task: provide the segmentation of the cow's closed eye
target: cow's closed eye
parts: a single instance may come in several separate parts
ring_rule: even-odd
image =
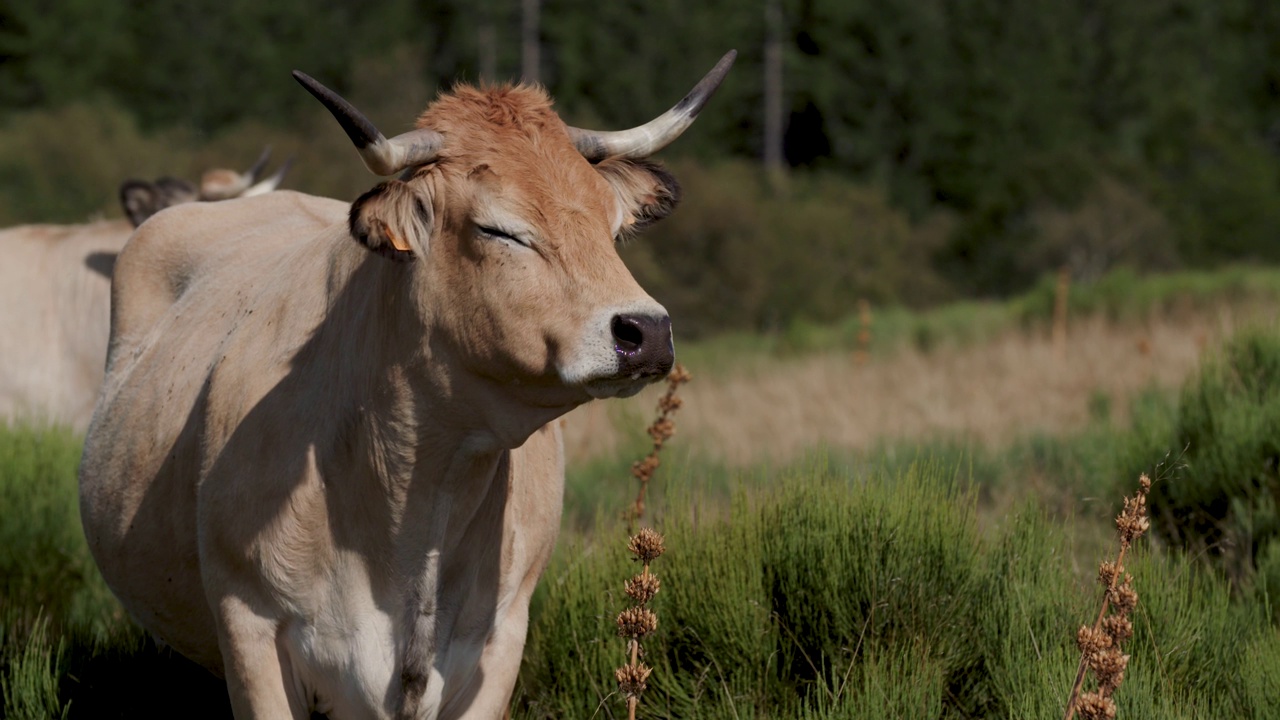
[[[524,247],[529,247],[528,243],[512,234],[497,228],[488,226],[476,225],[476,232],[480,237],[491,240],[497,240],[509,242]]]

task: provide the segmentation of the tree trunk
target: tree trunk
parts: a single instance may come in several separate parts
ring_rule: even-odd
[[[493,8],[483,7],[480,12],[479,24],[477,30],[477,48],[479,72],[479,77],[483,80],[491,83],[497,80],[497,47],[496,31]]]
[[[763,87],[764,91],[764,121],[763,160],[766,172],[775,190],[780,189],[786,173],[784,154],[784,126],[782,44],[783,21],[780,0],[765,0],[764,16],[765,26]]]
[[[540,82],[540,45],[539,28],[540,0],[522,0],[522,77],[525,82],[532,83]]]

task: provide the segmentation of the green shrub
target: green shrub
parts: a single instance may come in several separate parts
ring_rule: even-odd
[[[59,695],[59,680],[65,671],[65,643],[50,637],[48,618],[40,618],[25,638],[15,637],[6,616],[6,626],[0,626],[0,695],[2,715],[13,720],[45,720],[49,718],[66,718],[70,708]]]
[[[1120,267],[1091,282],[1076,282],[1071,285],[1068,294],[1068,308],[1073,315],[1098,315],[1114,321],[1143,321],[1153,317],[1182,317],[1193,311],[1224,304],[1240,306],[1252,303],[1273,303],[1280,299],[1280,275],[1274,269],[1236,266],[1207,271],[1189,270],[1159,274],[1141,275],[1129,268]],[[1013,311],[1025,326],[1046,326],[1052,322],[1057,275],[1047,275],[1032,289],[1022,296],[1011,301]]]
[[[939,277],[919,263],[941,239],[941,232],[928,224],[914,226],[876,188],[823,173],[796,173],[783,194],[771,192],[758,165],[730,161],[712,165],[678,162],[672,165],[688,199],[674,214],[621,252],[638,281],[680,319],[677,331],[687,338],[738,330],[784,332],[799,320],[831,323],[855,314],[858,300],[866,299],[877,305],[902,304],[917,306],[940,300],[949,294]]]
[[[1280,536],[1280,516],[1276,513],[1280,490],[1280,332],[1256,329],[1239,333],[1183,387],[1169,450],[1178,462],[1167,482],[1158,482],[1152,489],[1151,506],[1154,528],[1163,540],[1209,558],[1238,582],[1252,577],[1262,551]]]
[[[7,428],[0,423],[0,506],[9,509],[0,527],[0,612],[13,629],[13,622],[34,629],[38,616],[50,619],[58,630],[64,623],[102,626],[115,605],[89,554],[80,526],[76,473],[80,455],[80,438],[63,429],[41,429],[25,426]]]
[[[743,494],[721,515],[691,502],[665,523],[668,551],[652,568],[664,585],[655,602],[660,628],[645,644],[645,661],[655,669],[640,709],[644,717],[965,718],[1054,717],[1061,714],[1078,661],[1074,631],[1096,616],[1100,593],[1090,577],[1098,560],[1072,557],[1070,533],[1040,509],[1028,505],[984,532],[973,514],[973,496],[943,467],[916,466],[902,473],[844,472],[814,465],[774,476],[773,487]],[[1265,649],[1275,638],[1264,601],[1231,595],[1230,585],[1192,558],[1140,550],[1127,563],[1140,596],[1127,680],[1117,695],[1123,718],[1263,717],[1272,703],[1280,653]],[[624,712],[611,672],[625,657],[612,620],[623,604],[621,582],[631,571],[620,530],[600,525],[595,543],[578,540],[560,552],[538,591],[516,704],[515,717],[617,717]],[[1120,494],[1107,504],[1107,516],[1116,514]]]

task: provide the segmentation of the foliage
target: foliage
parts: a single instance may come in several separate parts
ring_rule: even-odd
[[[1278,577],[1275,557],[1280,544],[1280,514],[1276,513],[1280,490],[1280,331],[1257,328],[1239,333],[1183,388],[1172,433],[1167,438],[1168,452],[1173,453],[1177,464],[1164,473],[1167,479],[1153,487],[1151,509],[1155,531],[1169,543],[1208,558],[1237,583],[1246,583],[1261,571],[1260,590],[1274,592]]]
[[[1073,283],[1068,294],[1068,309],[1075,316],[1100,315],[1112,321],[1139,322],[1155,316],[1178,317],[1215,303],[1242,306],[1275,302],[1280,296],[1280,274],[1266,268],[1232,266],[1211,271],[1189,270],[1144,276],[1125,268],[1116,269],[1093,282]],[[1052,321],[1056,278],[1045,276],[1033,289],[1013,300],[1013,311],[1025,324],[1046,326]]]
[[[709,166],[679,162],[674,169],[690,202],[622,252],[638,280],[678,318],[683,319],[681,331],[690,336],[709,335],[729,329],[776,330],[795,320],[830,322],[851,315],[859,300],[916,307],[938,300],[945,294],[940,281],[915,262],[940,240],[937,234],[912,227],[904,215],[892,209],[881,194],[826,173],[794,178],[785,195],[774,195],[753,167],[740,162]]]
[[[60,639],[51,641],[48,618],[41,618],[25,638],[12,638],[13,632],[7,627],[0,627],[0,697],[5,717],[15,720],[44,720],[48,718],[66,718],[70,706],[59,697],[58,681],[64,673],[65,643]]]
[[[786,327],[792,320],[825,321],[845,312],[851,297],[918,306],[952,298],[1002,296],[1023,291],[1062,264],[1086,282],[1121,267],[1146,270],[1280,259],[1280,125],[1280,8],[1262,0],[1140,0],[1104,6],[1090,0],[868,2],[781,0],[787,156],[795,183],[775,194],[750,166],[762,148],[764,8],[717,0],[701,3],[544,1],[541,16],[542,78],[570,123],[605,128],[630,127],[670,107],[723,51],[736,46],[740,61],[715,101],[667,156],[686,159],[690,203],[653,237],[662,253],[633,252],[632,258],[679,308],[707,308],[707,317],[693,315],[688,332]],[[180,4],[10,1],[0,6],[0,122],[6,142],[26,151],[4,150],[1,222],[74,221],[113,205],[114,188],[129,174],[196,174],[237,136],[249,147],[271,142],[304,154],[289,186],[350,198],[369,185],[329,119],[287,76],[302,68],[358,102],[387,132],[403,130],[434,89],[461,79],[503,80],[520,76],[520,4],[498,0],[360,3],[197,1]]]
[[[650,501],[667,539],[661,590],[653,601],[661,622],[643,660],[655,668],[642,709],[655,717],[954,718],[1042,717],[1060,714],[1075,666],[1074,630],[1090,617],[1096,590],[1079,569],[1097,561],[1120,500],[1141,469],[1157,469],[1152,508],[1162,542],[1128,560],[1140,595],[1126,683],[1117,696],[1121,718],[1270,718],[1280,689],[1280,549],[1274,512],[1280,332],[1262,329],[1240,334],[1176,396],[1154,390],[1136,399],[1123,426],[1100,399],[1091,425],[1074,435],[1022,437],[1007,448],[982,448],[958,438],[912,439],[860,453],[822,455],[790,466],[731,471],[676,443],[664,455],[663,477]],[[75,484],[80,439],[63,430],[0,426],[0,555],[0,679],[4,717],[137,717],[171,712],[157,686],[175,688],[190,699],[193,717],[229,717],[225,685],[205,671],[156,647],[124,615],[93,567],[79,528]],[[616,513],[630,499],[629,463],[642,448],[632,444],[591,467],[570,467],[566,536],[535,596],[525,662],[513,702],[515,718],[619,716],[622,705],[610,681],[625,648],[612,623],[624,600],[617,579],[629,574]],[[1241,300],[1273,298],[1275,273],[1243,270],[1130,281],[1133,309],[1107,278],[1079,290],[1081,307],[1132,319],[1226,296]],[[1041,317],[1026,297],[1009,305],[969,304],[944,311],[876,315],[893,343],[916,342],[912,329],[929,323],[941,343],[970,342]],[[849,340],[839,326],[813,326],[780,347],[776,338],[723,338],[699,346],[699,353],[795,352]],[[1192,507],[1226,509],[1226,515],[1177,514]],[[644,418],[614,417],[640,428]]]
[[[1037,510],[1025,506],[990,534],[978,531],[970,493],[942,466],[917,465],[898,475],[874,472],[860,475],[814,465],[772,478],[775,487],[739,497],[724,516],[697,510],[698,504],[676,502],[664,528],[669,548],[658,612],[663,619],[645,660],[654,670],[644,707],[651,717],[1036,717],[1060,714],[1075,666],[1074,630],[1094,612],[1093,587],[1077,584],[1063,531]],[[1272,652],[1258,669],[1246,651],[1273,638],[1263,603],[1231,600],[1229,585],[1190,558],[1141,553],[1131,564],[1140,597],[1127,682],[1117,697],[1124,717],[1260,716],[1269,711],[1267,679],[1280,668]],[[626,572],[624,555],[603,539],[560,552],[539,592],[518,696],[516,717],[613,716],[622,706],[605,685],[610,667],[623,653],[609,622],[622,601],[608,580]]]
[[[80,525],[76,486],[76,472],[80,454],[80,438],[62,429],[40,430],[25,426],[7,428],[0,424],[0,506],[8,509],[0,529],[0,615],[12,631],[20,629],[43,633],[39,628],[52,623],[55,631],[61,630],[64,623],[89,627],[101,627],[111,621],[109,609],[104,616],[101,605],[110,597],[86,548]]]

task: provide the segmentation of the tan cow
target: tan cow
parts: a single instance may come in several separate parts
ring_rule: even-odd
[[[693,120],[734,61],[731,52],[675,107],[647,125],[613,134],[567,128],[536,86],[458,87],[431,103],[412,132],[388,140],[350,104],[301,73],[294,74],[335,115],[375,174],[395,175],[350,204],[288,192],[226,203],[186,205],[158,215],[138,230],[117,263],[108,375],[88,435],[80,474],[82,514],[87,540],[107,582],[130,613],[162,641],[224,677],[238,718],[306,718],[315,710],[334,718],[500,718],[510,700],[526,635],[529,601],[558,533],[563,491],[563,451],[556,418],[590,399],[630,395],[667,374],[674,360],[668,315],[634,281],[614,249],[618,238],[671,212],[679,190],[672,177],[646,158],[675,139]]]
[[[134,229],[152,215],[167,207],[188,202],[205,201],[217,201],[241,197],[251,197],[269,192],[277,188],[292,164],[292,158],[288,159],[271,177],[259,179],[269,159],[271,150],[268,145],[250,170],[240,173],[226,169],[214,169],[204,172],[199,189],[186,181],[165,176],[154,182],[127,179],[120,188],[120,199],[126,215]]]
[[[185,181],[164,178],[154,183],[129,179],[120,188],[121,203],[129,220],[100,221],[81,225],[27,225],[0,231],[0,250],[5,256],[0,265],[0,421],[23,419],[67,425],[80,432],[87,426],[103,375],[109,331],[111,273],[117,256],[135,227],[151,215],[173,204],[263,194],[277,187],[291,163],[287,162],[269,178],[258,180],[268,155],[267,151],[246,174],[222,169],[206,172],[199,190]]]

